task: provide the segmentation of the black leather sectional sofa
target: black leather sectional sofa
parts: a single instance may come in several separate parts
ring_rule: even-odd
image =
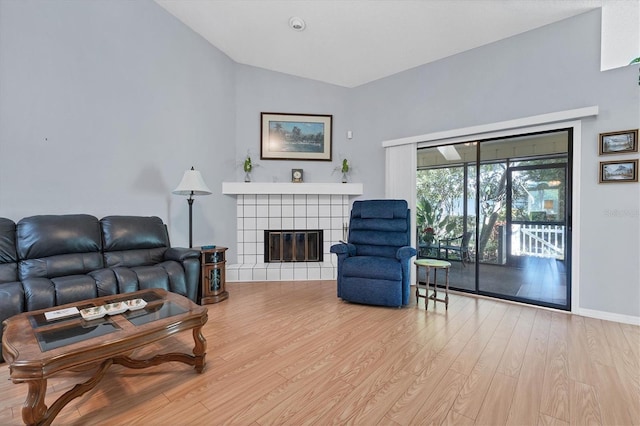
[[[166,227],[159,217],[122,216],[109,216],[100,220],[90,215],[79,214],[75,215],[46,215],[27,217],[16,223],[9,219],[0,218],[0,322],[18,313],[56,306],[81,300],[150,288],[162,288],[197,301],[198,295],[200,268],[199,250],[171,248]]]

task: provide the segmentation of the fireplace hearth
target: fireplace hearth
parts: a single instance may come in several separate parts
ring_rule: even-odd
[[[323,262],[323,230],[319,229],[313,230],[264,230],[264,263],[283,262]]]

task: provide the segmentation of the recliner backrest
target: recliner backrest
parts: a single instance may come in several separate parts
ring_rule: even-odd
[[[397,252],[398,248],[411,245],[410,220],[410,213],[406,200],[365,200],[354,202],[351,213],[348,242],[356,246],[356,255],[365,256],[372,256],[395,257]]]
[[[101,251],[102,244],[99,223],[97,218],[90,215],[80,214],[76,215],[42,215],[23,218],[16,225],[16,248],[18,259],[18,273],[21,281],[28,278],[53,278],[63,276],[84,274],[103,267]]]
[[[166,228],[160,217],[122,216],[107,216],[100,220],[103,236],[104,263],[108,267],[127,267],[153,265],[163,261],[164,253],[170,246]]]

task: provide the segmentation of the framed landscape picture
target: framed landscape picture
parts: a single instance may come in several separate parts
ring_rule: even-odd
[[[631,182],[638,182],[638,159],[633,160],[628,160],[604,162],[600,162],[599,182],[602,183]]]
[[[620,154],[638,152],[638,129],[632,130],[606,133],[600,133],[599,155]]]
[[[302,160],[331,161],[332,147],[332,115],[291,114],[279,113],[263,113],[261,115],[261,159],[288,160]]]

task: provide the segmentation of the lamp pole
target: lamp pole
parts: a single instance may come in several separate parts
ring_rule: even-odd
[[[193,197],[193,190],[187,200],[189,205],[189,248],[193,248],[192,237],[192,208],[194,200]]]

